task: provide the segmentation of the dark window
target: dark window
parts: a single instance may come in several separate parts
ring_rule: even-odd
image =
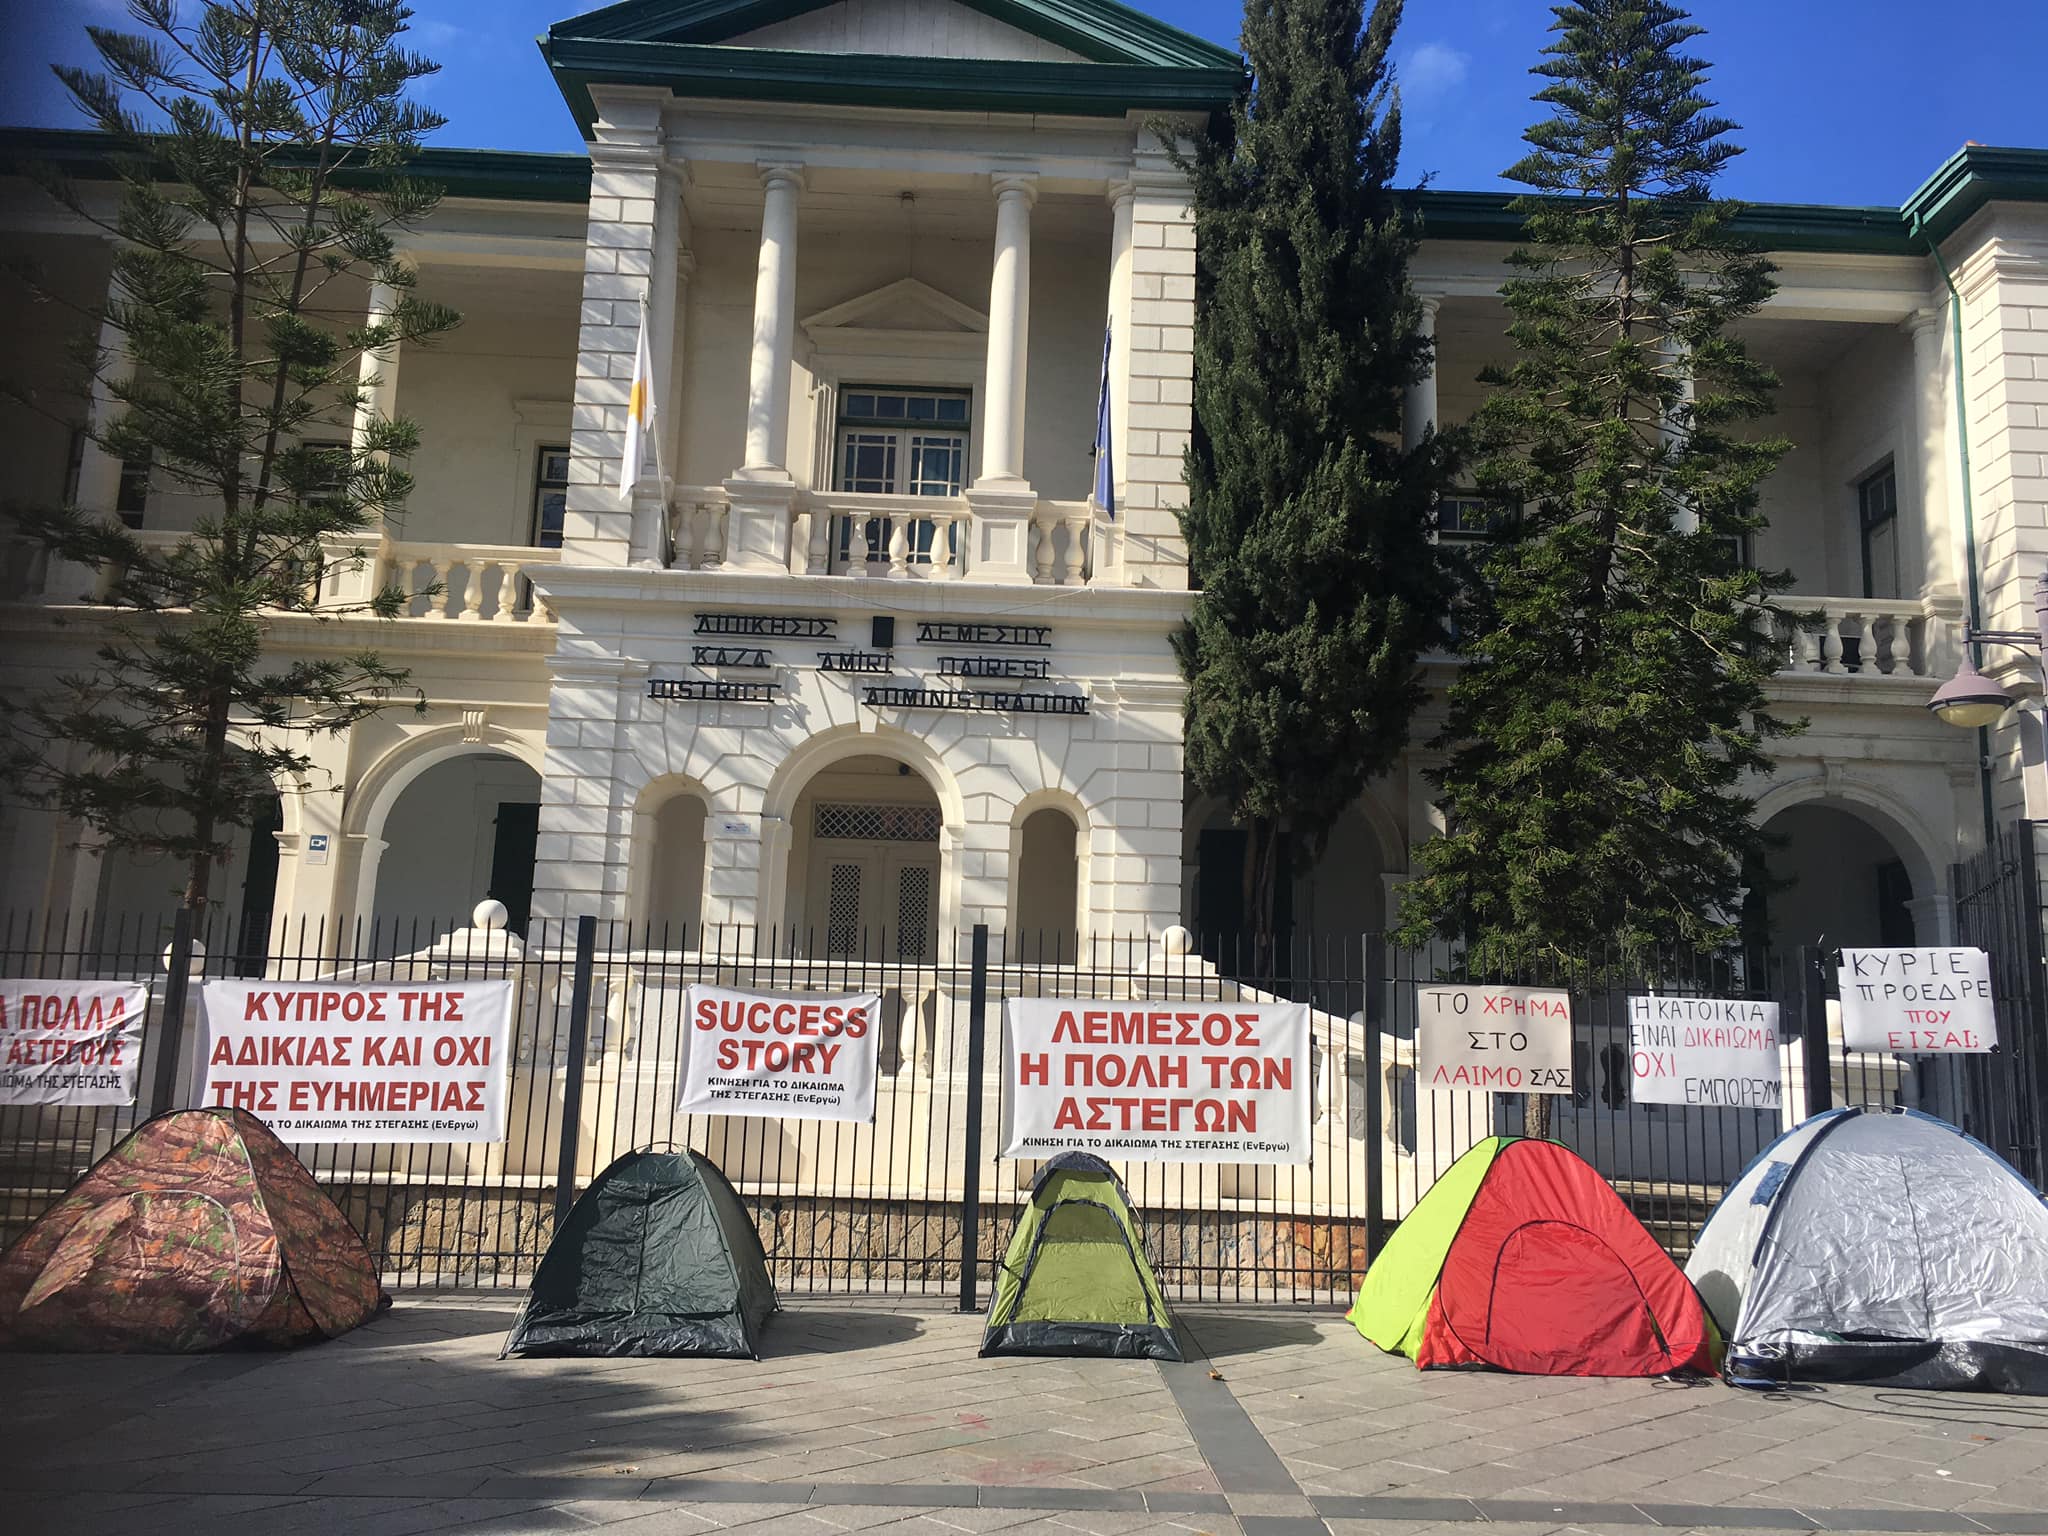
[[[1864,598],[1897,599],[1901,594],[1896,476],[1893,467],[1888,464],[1858,485],[1859,519]]]
[[[138,528],[142,526],[150,491],[151,473],[151,460],[146,456],[139,459],[126,460],[122,462],[117,490],[115,509],[124,524],[131,528]]]
[[[834,488],[842,492],[928,496],[959,496],[964,489],[969,445],[970,398],[966,393],[918,389],[889,389],[861,386],[842,390],[835,436]],[[882,520],[841,517],[833,538],[834,562],[844,568],[859,552],[864,560],[886,559]],[[909,559],[914,565],[932,562],[936,524],[920,521],[911,532]]]
[[[1454,491],[1439,499],[1437,510],[1437,531],[1440,542],[1455,544],[1477,544],[1490,541],[1505,522],[1510,508],[1503,500],[1464,491]]]
[[[304,458],[304,494],[308,500],[330,499],[346,493],[352,446],[347,441],[302,441],[300,448]]]
[[[562,547],[570,458],[570,449],[565,446],[542,445],[537,452],[530,543],[539,548],[558,548]]]

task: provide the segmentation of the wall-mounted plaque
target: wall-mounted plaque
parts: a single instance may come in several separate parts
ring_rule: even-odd
[[[1051,627],[1003,623],[919,622],[918,642],[966,647],[1010,647],[1051,648]]]

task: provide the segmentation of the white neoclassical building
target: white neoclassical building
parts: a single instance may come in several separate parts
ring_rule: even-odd
[[[1192,130],[1242,84],[1235,56],[1119,6],[1090,0],[713,0],[619,5],[555,25],[542,45],[587,155],[432,150],[420,166],[449,196],[408,245],[423,291],[466,317],[445,341],[377,360],[377,404],[420,423],[416,494],[374,540],[372,568],[332,572],[337,606],[382,578],[425,591],[397,622],[281,620],[272,643],[297,654],[371,644],[411,671],[427,709],[396,709],[318,746],[313,780],[287,785],[225,873],[227,905],[333,942],[354,920],[444,925],[489,890],[521,913],[645,920],[680,944],[708,923],[767,926],[812,953],[920,953],[939,933],[982,921],[1036,946],[1236,926],[1242,834],[1183,781],[1181,684],[1171,644],[1191,601],[1177,517],[1190,421],[1195,245],[1186,185],[1158,134]],[[1746,332],[1784,381],[1772,430],[1797,445],[1767,488],[1771,526],[1749,555],[1797,573],[1796,607],[1824,613],[1822,628],[1786,632],[1780,701],[1811,725],[1786,743],[1758,813],[1786,837],[1770,924],[1780,942],[1933,940],[1950,932],[1949,865],[1997,823],[2048,809],[2036,703],[1978,743],[1923,707],[1958,659],[1964,619],[2015,628],[2048,540],[2048,152],[1965,148],[1899,208],[1756,207],[1744,219],[1780,264],[1780,292]],[[6,498],[76,500],[172,540],[201,510],[143,465],[113,462],[83,438],[92,403],[54,393],[67,309],[0,293],[5,382],[43,392],[35,409],[0,403]],[[1502,194],[1427,191],[1415,280],[1438,343],[1438,370],[1409,400],[1408,431],[1471,413],[1481,367],[1504,356],[1503,259],[1517,233]],[[1378,928],[1434,819],[1419,745],[1347,815],[1321,862],[1294,866],[1283,897],[1296,932]],[[170,908],[178,871],[105,850],[32,806],[0,808],[0,905],[150,919]],[[14,552],[0,597],[0,694],[38,687],[92,642],[91,577]],[[104,297],[108,249],[18,179],[0,185],[0,258],[35,263],[79,306]],[[621,490],[625,402],[642,313],[651,325],[657,451]],[[8,149],[89,170],[94,145],[82,135],[13,133]],[[1097,504],[1092,446],[1106,365],[1115,509]],[[1453,499],[1440,536],[1473,538],[1484,508]],[[1997,650],[1986,668],[2031,689],[2033,663]],[[346,300],[370,314],[390,295],[366,288]]]

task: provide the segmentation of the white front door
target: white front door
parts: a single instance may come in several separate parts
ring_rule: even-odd
[[[935,955],[939,851],[930,845],[822,837],[813,844],[807,883],[805,944],[813,955],[872,960],[930,961]]]

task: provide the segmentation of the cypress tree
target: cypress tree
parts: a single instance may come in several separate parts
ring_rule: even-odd
[[[1541,194],[1518,201],[1528,240],[1504,289],[1516,356],[1473,421],[1479,481],[1508,507],[1483,565],[1482,618],[1450,695],[1441,786],[1449,833],[1426,844],[1404,910],[1407,939],[1460,938],[1475,969],[1540,969],[1579,981],[1653,964],[1660,952],[1715,952],[1735,940],[1744,867],[1758,865],[1765,845],[1747,785],[1769,766],[1767,743],[1797,726],[1770,713],[1765,690],[1776,664],[1770,597],[1790,584],[1789,574],[1749,569],[1740,552],[1760,528],[1759,488],[1790,445],[1740,436],[1741,424],[1767,414],[1776,380],[1730,330],[1773,292],[1770,264],[1733,228],[1739,205],[1713,197],[1713,180],[1738,151],[1702,90],[1706,66],[1685,48],[1702,30],[1662,0],[1591,0],[1555,7],[1554,39],[1534,72],[1548,82],[1534,98],[1555,110],[1525,134],[1531,152],[1506,174]]]
[[[1434,498],[1449,476],[1446,443],[1433,437],[1411,452],[1400,446],[1403,393],[1431,364],[1407,270],[1418,240],[1415,218],[1390,187],[1400,152],[1400,119],[1388,54],[1403,5],[1394,1],[1322,0],[1252,0],[1241,36],[1253,83],[1191,159],[1198,242],[1194,431],[1185,466],[1191,499],[1181,519],[1199,599],[1178,647],[1187,682],[1186,767],[1196,789],[1220,797],[1247,832],[1244,904],[1255,956],[1270,958],[1281,836],[1313,861],[1339,815],[1400,752],[1421,694],[1416,656],[1437,638],[1450,587],[1428,536]]]

